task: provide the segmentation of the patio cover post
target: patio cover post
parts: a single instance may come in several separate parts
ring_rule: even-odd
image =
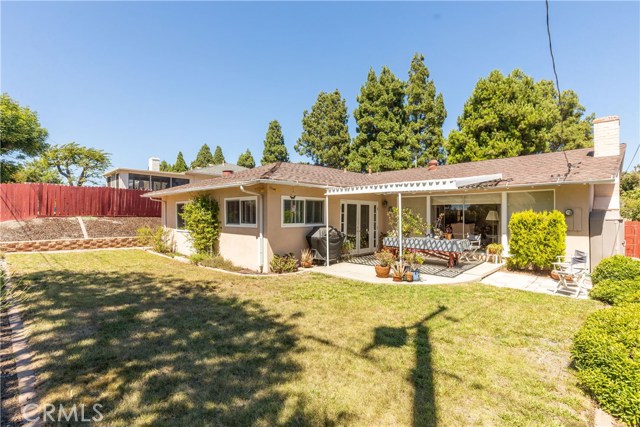
[[[328,267],[330,264],[329,257],[330,253],[329,244],[329,200],[328,195],[325,195],[325,211],[326,233],[326,266]]]
[[[398,191],[398,240],[398,246],[399,250],[398,254],[398,258],[401,259],[403,258],[403,243],[402,220],[402,193]]]

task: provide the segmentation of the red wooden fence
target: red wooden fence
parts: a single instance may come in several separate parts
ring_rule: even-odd
[[[625,221],[625,242],[626,240],[625,253],[626,255],[631,257],[640,258],[640,222],[634,221]]]
[[[161,216],[161,203],[140,196],[146,192],[141,190],[118,189],[105,187],[76,187],[48,184],[0,184],[0,221],[29,219],[37,217],[74,216],[140,216],[157,217]]]

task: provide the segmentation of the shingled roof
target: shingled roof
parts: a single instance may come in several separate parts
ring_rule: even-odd
[[[491,183],[495,187],[565,183],[579,183],[613,181],[619,172],[624,155],[625,145],[621,144],[620,156],[595,157],[591,148],[548,153],[439,166],[431,171],[426,168],[418,168],[369,174],[356,173],[325,167],[311,165],[280,162],[240,171],[227,176],[217,177],[145,194],[146,197],[161,197],[166,195],[256,184],[262,182],[271,182],[294,183],[301,186],[345,187],[414,181],[462,178],[502,173],[502,181]]]

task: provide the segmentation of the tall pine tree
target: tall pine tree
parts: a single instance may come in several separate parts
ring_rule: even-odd
[[[238,166],[242,166],[250,169],[255,167],[255,161],[249,149],[246,150],[246,151],[239,156],[237,163]]]
[[[451,131],[447,142],[448,162],[452,163],[509,157],[567,149],[591,146],[591,122],[593,116],[583,117],[585,109],[579,102],[576,94],[570,90],[562,93],[562,112],[558,105],[557,92],[552,82],[547,80],[536,81],[517,68],[506,76],[496,70],[492,71],[488,77],[479,80],[470,97],[465,104],[462,115],[458,119],[458,130]]]
[[[207,144],[203,144],[198,153],[195,160],[191,164],[192,169],[200,167],[206,167],[214,163],[213,156],[209,147]]]
[[[216,148],[213,157],[213,164],[221,164],[225,163],[225,159],[222,150],[220,146],[216,146]]]
[[[404,83],[393,74],[387,67],[384,66],[378,79],[374,71],[370,70],[366,82],[357,98],[359,105],[354,111],[358,134],[353,143],[349,158],[349,169],[354,171],[363,172],[368,170],[377,171],[396,170],[410,167],[412,162],[412,153],[406,143],[404,132],[405,113],[404,108]]]
[[[302,122],[303,131],[295,146],[295,150],[300,154],[310,157],[315,164],[335,168],[344,168],[348,163],[348,156],[350,145],[350,137],[348,131],[348,116],[346,103],[337,89],[331,93],[320,92],[316,102],[312,107],[311,112],[304,110]]]
[[[405,131],[406,142],[412,153],[412,157],[418,166],[425,166],[431,159],[443,159],[445,140],[442,127],[447,115],[442,94],[437,92],[433,80],[429,79],[429,71],[424,62],[424,55],[416,53],[412,59],[406,89],[406,99],[405,112],[406,116]]]
[[[177,157],[175,163],[171,169],[175,172],[184,172],[188,170],[189,169],[182,152],[178,152]]]
[[[289,162],[289,157],[282,132],[281,126],[277,120],[270,121],[264,144],[263,155],[261,161],[261,165],[277,162]]]

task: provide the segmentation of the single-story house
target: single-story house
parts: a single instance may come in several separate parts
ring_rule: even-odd
[[[151,157],[148,161],[148,169],[116,168],[108,171],[102,175],[105,177],[107,187],[116,188],[146,190],[151,190],[156,191],[192,183],[209,178],[241,171],[247,168],[238,165],[227,163],[192,169],[185,172],[172,172],[160,171],[160,159],[156,157]]]
[[[236,265],[259,271],[268,271],[272,255],[292,252],[298,255],[307,245],[305,237],[312,227],[329,225],[340,229],[354,245],[354,254],[372,253],[381,243],[381,234],[388,230],[387,211],[398,204],[416,211],[432,225],[442,216],[441,227],[451,226],[455,238],[463,238],[467,233],[482,234],[485,242],[501,242],[508,254],[508,220],[514,212],[530,209],[540,211],[556,209],[565,214],[567,225],[567,254],[577,249],[589,252],[592,266],[608,255],[623,252],[623,229],[620,214],[619,182],[625,147],[619,140],[619,117],[611,116],[594,120],[594,147],[590,148],[448,165],[433,165],[428,167],[364,174],[305,164],[274,163],[151,193],[144,195],[162,201],[162,223],[170,230],[179,252],[188,254],[192,251],[180,212],[194,195],[205,193],[219,201],[221,228],[219,252]]]

